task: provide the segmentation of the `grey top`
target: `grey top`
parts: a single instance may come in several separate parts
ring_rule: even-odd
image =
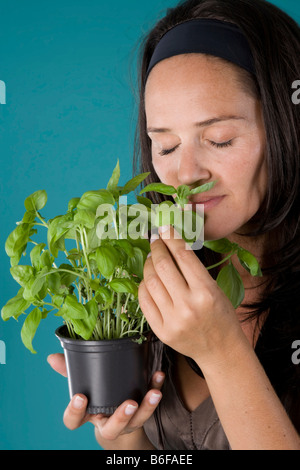
[[[178,394],[172,378],[172,365],[169,360],[164,366],[164,345],[156,338],[149,342],[149,378],[155,371],[162,370],[166,371],[166,378],[162,390],[163,397],[156,411],[144,425],[144,429],[148,437],[154,446],[160,450],[230,450],[229,444],[217,414],[211,397],[209,397],[200,404],[194,411],[190,412],[185,408],[179,395]]]

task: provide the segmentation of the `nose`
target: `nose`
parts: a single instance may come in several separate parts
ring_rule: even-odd
[[[201,157],[199,153],[199,149],[195,146],[190,146],[185,148],[181,147],[180,157],[178,162],[178,166],[177,170],[178,174],[178,180],[180,184],[193,185],[197,182],[198,184],[202,184],[206,181],[211,179],[212,175],[205,162]]]

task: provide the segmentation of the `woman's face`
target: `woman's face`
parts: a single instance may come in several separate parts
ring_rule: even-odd
[[[236,68],[200,54],[178,55],[158,63],[150,73],[145,89],[145,105],[148,134],[152,142],[152,160],[155,171],[162,182],[177,187],[183,183],[194,187],[216,180],[215,186],[208,192],[192,196],[191,203],[203,203],[205,216],[205,239],[219,239],[245,230],[247,222],[254,216],[261,204],[266,192],[267,175],[266,162],[264,156],[265,136],[260,103],[245,91],[238,80],[239,76]]]

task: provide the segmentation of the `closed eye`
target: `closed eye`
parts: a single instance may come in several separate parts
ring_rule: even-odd
[[[212,146],[219,148],[224,148],[232,145],[232,143],[233,139],[230,140],[226,142],[218,143],[213,141],[209,141]]]
[[[212,146],[219,148],[225,148],[231,146],[232,144],[233,139],[230,140],[226,142],[222,142],[220,143],[212,141],[209,141]],[[164,149],[159,152],[159,155],[163,156],[168,155],[174,152],[180,145],[179,143],[178,145],[170,149]]]
[[[178,145],[170,149],[164,149],[159,152],[159,155],[163,156],[168,155],[174,152],[180,145],[179,143]]]

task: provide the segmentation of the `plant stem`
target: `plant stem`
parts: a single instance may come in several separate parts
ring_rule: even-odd
[[[219,262],[206,268],[208,270],[212,269],[222,264],[227,261],[227,260],[231,258],[235,252],[234,251],[232,252]]]

